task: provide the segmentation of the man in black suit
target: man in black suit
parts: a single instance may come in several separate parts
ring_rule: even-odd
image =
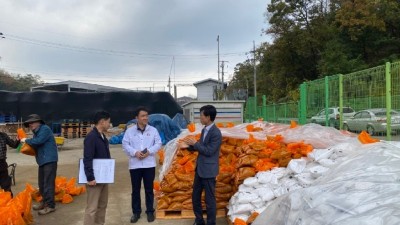
[[[207,214],[207,225],[216,225],[216,199],[215,195],[216,179],[219,172],[219,156],[222,137],[220,130],[215,126],[214,122],[217,112],[215,107],[211,105],[206,105],[200,108],[200,121],[205,126],[202,131],[200,140],[198,142],[194,139],[186,139],[185,141],[189,146],[189,151],[198,151],[198,156],[196,164],[196,169],[193,187],[192,201],[194,213],[196,218],[194,225],[203,225],[205,224],[202,211],[201,197],[203,189],[205,190],[205,198]]]

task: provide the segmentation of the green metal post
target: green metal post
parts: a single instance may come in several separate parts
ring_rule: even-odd
[[[304,83],[300,85],[300,111],[299,124],[303,125],[306,124],[307,120],[307,88],[306,83]]]
[[[267,121],[267,110],[266,97],[264,94],[262,97],[262,118],[265,120],[263,121]]]
[[[392,132],[391,125],[391,112],[392,108],[391,101],[391,65],[388,61],[386,64],[385,76],[386,74],[386,104],[387,128],[387,140],[390,141],[391,141],[391,130]]]
[[[339,129],[342,130],[343,128],[343,75],[341,74],[339,74],[339,108],[340,112]]]
[[[284,103],[284,118],[286,123],[288,117],[287,114],[287,104],[289,103]]]
[[[329,114],[328,110],[329,106],[329,78],[327,75],[325,78],[325,125],[328,126],[329,126]]]

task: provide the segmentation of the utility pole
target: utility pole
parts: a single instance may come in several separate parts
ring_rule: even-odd
[[[257,115],[257,94],[256,77],[256,56],[255,45],[255,41],[253,41],[253,49],[254,57],[253,55],[254,59],[253,58],[254,62],[254,99],[255,97],[254,104],[254,113],[256,118]],[[257,118],[254,119],[259,119]]]
[[[168,83],[169,93],[171,93],[171,78],[169,75]]]
[[[218,62],[217,66],[218,70],[218,81],[220,81],[220,65],[219,67],[220,63],[220,59],[219,44],[219,35],[217,36],[218,50]]]
[[[257,94],[256,79],[257,78],[256,71],[256,54],[255,45],[255,41],[253,41],[253,52],[254,56],[252,57],[254,57],[253,61],[254,65],[254,96],[256,100],[255,100],[257,103]]]

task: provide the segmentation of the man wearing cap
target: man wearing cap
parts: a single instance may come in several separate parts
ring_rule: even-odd
[[[44,121],[36,114],[28,115],[28,119],[24,122],[24,126],[28,127],[32,130],[33,134],[33,138],[24,138],[20,140],[28,144],[35,149],[35,155],[37,164],[39,165],[38,176],[39,191],[43,198],[42,202],[40,204],[32,206],[34,210],[38,210],[38,215],[45,215],[55,211],[55,181],[57,169],[58,153],[53,133],[49,126],[45,125]]]

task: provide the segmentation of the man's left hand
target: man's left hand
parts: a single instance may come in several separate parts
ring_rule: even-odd
[[[147,152],[143,154],[142,152],[141,160],[142,159],[144,159],[148,157],[150,153],[149,152],[148,150]]]
[[[184,142],[189,145],[193,145],[192,146],[197,142],[195,138],[193,137],[188,137],[184,139]]]
[[[25,142],[27,138],[23,138],[19,141],[26,143]]]

